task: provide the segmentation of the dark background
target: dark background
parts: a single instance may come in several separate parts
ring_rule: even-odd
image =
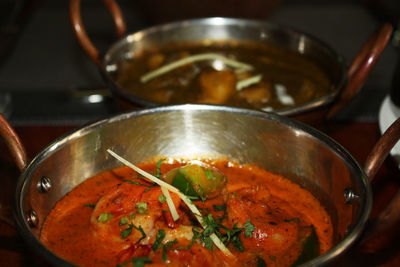
[[[15,0],[0,0],[0,109],[9,119],[13,125],[56,125],[85,123],[118,112],[118,108],[112,99],[107,97],[103,103],[91,104],[85,103],[79,94],[91,90],[101,90],[107,94],[107,89],[95,66],[82,51],[73,35],[68,16],[68,0]],[[367,1],[357,0],[278,0],[274,1],[262,0],[196,0],[120,0],[119,3],[127,21],[128,32],[134,32],[159,23],[194,17],[215,16],[244,17],[266,20],[306,32],[315,36],[327,43],[349,62],[354,58],[357,52],[372,33],[383,21],[391,21],[396,29],[400,0],[373,0]],[[359,96],[343,111],[334,119],[347,120],[376,121],[380,105],[390,90],[398,55],[394,39],[385,50],[380,60],[372,72]],[[82,16],[87,31],[98,48],[104,53],[114,40],[114,32],[111,20],[100,0],[82,0]]]

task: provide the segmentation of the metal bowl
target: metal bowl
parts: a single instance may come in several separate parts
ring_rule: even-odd
[[[39,236],[44,220],[57,201],[84,180],[100,172],[121,166],[105,151],[109,148],[131,161],[137,163],[158,155],[176,158],[207,157],[224,157],[242,163],[251,163],[291,179],[309,191],[323,203],[332,219],[334,227],[334,247],[326,253],[306,263],[312,265],[322,265],[335,259],[351,246],[360,235],[371,211],[372,199],[371,189],[365,172],[350,154],[340,145],[322,133],[310,127],[283,116],[251,110],[221,106],[201,105],[179,105],[134,111],[99,121],[79,129],[55,141],[39,153],[23,170],[17,184],[15,200],[15,215],[20,232],[30,246],[52,263],[58,266],[69,266],[69,263],[54,254],[41,243]]]
[[[159,104],[140,97],[125,88],[118,85],[116,78],[124,62],[134,59],[137,53],[150,48],[172,44],[192,43],[205,41],[250,42],[270,45],[286,51],[290,51],[310,60],[324,72],[331,82],[331,89],[329,93],[317,99],[304,104],[273,111],[279,114],[295,117],[307,122],[309,117],[319,120],[326,114],[328,105],[331,109],[327,116],[331,117],[350,102],[351,98],[355,96],[363,84],[369,73],[385,47],[393,30],[390,24],[384,24],[364,45],[349,67],[344,62],[343,58],[334,51],[330,46],[316,38],[303,32],[262,21],[232,18],[223,18],[219,17],[189,20],[170,23],[152,27],[129,35],[125,35],[125,26],[122,14],[114,1],[107,1],[108,8],[113,16],[118,35],[120,39],[109,48],[103,58],[88,38],[81,20],[79,0],[70,0],[70,16],[72,25],[79,42],[87,54],[98,66],[113,93],[119,101],[123,110],[141,107],[149,107],[158,106]]]

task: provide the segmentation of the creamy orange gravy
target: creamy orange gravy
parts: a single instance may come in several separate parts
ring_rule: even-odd
[[[190,250],[174,249],[174,247],[184,246],[188,244],[188,240],[179,240],[178,244],[167,250],[167,261],[162,260],[162,248],[155,252],[151,250],[145,255],[154,262],[148,265],[156,265],[167,263],[173,266],[188,265],[194,266],[211,265],[217,266],[252,265],[257,266],[257,258],[261,256],[268,266],[290,266],[298,257],[302,248],[298,240],[292,243],[287,251],[281,251],[285,244],[277,243],[265,236],[262,232],[275,233],[288,232],[288,236],[294,232],[297,239],[297,229],[306,226],[313,226],[318,237],[321,255],[332,247],[332,237],[333,233],[331,220],[325,209],[312,194],[289,180],[251,165],[239,166],[225,160],[221,160],[213,162],[206,162],[222,171],[228,178],[227,190],[230,194],[227,202],[226,194],[211,200],[206,200],[204,204],[200,202],[194,202],[203,211],[207,210],[216,218],[220,218],[223,212],[219,211],[213,211],[212,206],[226,203],[228,216],[222,223],[230,228],[236,223],[243,224],[249,217],[255,226],[253,237],[246,237],[241,232],[240,237],[244,247],[244,252],[237,251],[231,243],[228,248],[235,255],[234,259],[226,257],[215,247],[211,252],[196,242]],[[86,204],[95,204],[105,195],[111,193],[120,184],[127,184],[122,181],[137,176],[136,172],[126,166],[109,171],[104,172],[86,180],[75,188],[58,202],[48,216],[41,231],[41,240],[47,247],[61,257],[77,265],[84,266],[115,266],[122,262],[121,252],[111,246],[110,240],[101,239],[90,221],[94,209]],[[190,215],[184,203],[181,203],[178,210],[181,217],[175,224],[190,225]],[[161,168],[161,173],[165,173],[172,169],[182,165],[182,163],[162,163]],[[156,173],[156,163],[145,163],[138,166],[151,173]],[[169,229],[161,216],[154,226],[165,229]],[[154,244],[154,239],[149,238],[147,246]],[[276,226],[269,219],[277,217],[273,220],[281,223]],[[293,241],[290,236],[285,239],[286,243]],[[126,240],[127,246],[136,242]],[[126,226],[118,226],[121,232]],[[239,219],[235,219],[235,214],[239,214]],[[299,222],[293,223],[294,217]],[[264,214],[267,209],[270,215]],[[140,249],[146,248],[144,244]]]

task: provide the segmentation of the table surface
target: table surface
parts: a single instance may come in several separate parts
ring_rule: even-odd
[[[379,138],[380,134],[378,124],[374,122],[332,122],[317,127],[318,129],[327,134],[344,146],[355,158],[358,162],[363,163]],[[351,265],[355,263],[365,266],[400,266],[400,245],[397,241],[400,236],[400,232],[395,229],[390,234],[383,236],[376,240],[370,243],[371,249],[380,248],[373,254],[361,255],[354,249],[347,253],[347,257],[342,261]],[[27,266],[25,265],[43,266],[43,261],[28,248],[16,230],[12,227],[4,223],[0,222],[0,266]],[[388,157],[377,174],[376,181],[373,186],[374,196],[374,205],[371,217],[376,216],[387,204],[400,187],[400,172],[397,165],[391,157]],[[73,129],[75,126],[26,126],[15,128],[25,146],[30,159],[36,154],[46,145],[59,136]],[[0,141],[0,175],[2,184],[0,187],[0,203],[10,203],[14,191],[13,187],[18,176],[18,171],[13,162],[9,154],[3,141]],[[388,241],[390,245],[382,246],[381,243]]]

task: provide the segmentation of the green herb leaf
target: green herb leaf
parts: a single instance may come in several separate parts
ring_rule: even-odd
[[[144,263],[152,263],[152,261],[147,257],[134,257],[136,258],[132,258],[131,261],[132,262],[134,267],[142,267],[146,264]]]
[[[244,251],[244,248],[239,236],[242,231],[247,228],[241,228],[237,227],[237,223],[233,225],[233,229],[229,229],[229,228],[221,224],[216,222],[211,214],[209,214],[205,217],[203,217],[203,222],[205,223],[205,227],[203,231],[199,236],[203,246],[210,250],[214,249],[213,248],[213,243],[210,237],[211,234],[216,234],[221,241],[226,245],[229,245],[229,243],[232,243],[236,249],[236,250],[240,251]],[[249,219],[246,223],[249,232],[251,232],[255,229],[251,229],[252,224],[251,224]],[[222,228],[225,232],[224,236],[220,231]]]
[[[237,227],[237,223],[235,223],[232,230],[228,229],[225,229],[225,230],[227,234],[227,242],[229,243],[233,237],[237,236],[237,238],[240,233],[244,228],[239,228]]]
[[[159,229],[157,234],[156,235],[156,239],[154,243],[152,249],[153,247],[153,251],[157,251],[160,246],[163,243],[161,243],[165,236],[165,230],[163,229]]]
[[[204,216],[204,221],[206,225],[206,227],[203,232],[204,237],[205,236],[209,236],[215,232],[217,226],[218,226],[215,221],[212,215],[213,214],[208,214],[205,218]]]
[[[99,221],[97,222],[105,223],[109,221],[113,218],[113,214],[109,213],[104,213],[100,214],[97,220]]]
[[[116,265],[116,267],[121,267],[126,266],[129,262],[133,263],[133,266],[136,267],[143,267],[145,263],[152,263],[152,261],[147,257],[134,257],[130,260]]]
[[[157,163],[157,171],[155,175],[155,177],[160,178],[161,176],[161,166],[162,162],[166,159],[160,159]]]
[[[285,220],[283,221],[288,222],[300,223],[300,218],[296,217],[296,218]]]
[[[209,236],[203,238],[204,246],[206,248],[209,250],[213,250],[213,242]]]
[[[139,227],[135,226],[132,222],[131,224],[129,224],[128,228],[124,229],[120,234],[123,239],[124,239],[131,235],[132,234],[132,230],[133,228],[141,232],[142,236],[136,243],[138,243],[146,237],[146,233],[145,235],[143,228],[139,225]]]
[[[158,198],[158,201],[162,204],[166,202],[166,197],[162,194],[160,194]]]
[[[194,227],[192,228],[193,236],[191,241],[187,246],[183,247],[179,247],[175,248],[178,249],[189,250],[195,242],[196,240],[200,238],[201,234],[201,229],[196,227]]]
[[[147,214],[147,203],[145,202],[139,202],[137,203],[136,204],[137,212],[140,214]]]
[[[241,252],[245,251],[244,250],[243,244],[242,243],[239,237],[239,235],[234,235],[236,236],[233,236],[232,240],[233,246],[234,244],[235,249]]]
[[[152,185],[143,184],[135,181],[129,180],[125,180],[123,181],[128,183],[137,185],[147,187],[144,191],[145,192],[147,192],[153,188],[159,185],[155,184],[157,183],[153,183]]]
[[[133,184],[141,186],[148,187],[146,188],[151,187],[149,185],[140,183],[132,180],[124,180],[124,182],[126,182],[130,184]]]
[[[122,217],[120,220],[119,225],[121,226],[126,225],[129,221],[127,217]]]
[[[129,215],[129,219],[134,219],[136,215],[136,214],[137,213],[133,212]]]
[[[177,239],[172,240],[174,241],[170,241],[163,245],[162,260],[165,261],[167,260],[167,251],[168,247],[170,249],[174,244],[178,243]]]
[[[139,225],[139,227],[136,227],[136,226],[132,224],[135,229],[141,232],[142,236],[136,243],[138,243],[145,238],[146,238],[146,235],[142,227]]]
[[[131,224],[133,223],[129,224],[128,228],[124,229],[121,233],[122,234],[120,234],[123,239],[124,239],[131,235],[132,233],[133,224]]]
[[[95,208],[95,204],[89,203],[87,203],[82,206],[86,207]]]
[[[143,191],[146,192],[147,192],[153,188],[157,186],[159,186],[155,183],[154,183],[145,190]]]
[[[252,237],[253,231],[255,230],[255,226],[252,224],[251,223],[250,219],[248,219],[246,223],[243,225],[245,228],[245,235],[246,239],[248,237]]]

